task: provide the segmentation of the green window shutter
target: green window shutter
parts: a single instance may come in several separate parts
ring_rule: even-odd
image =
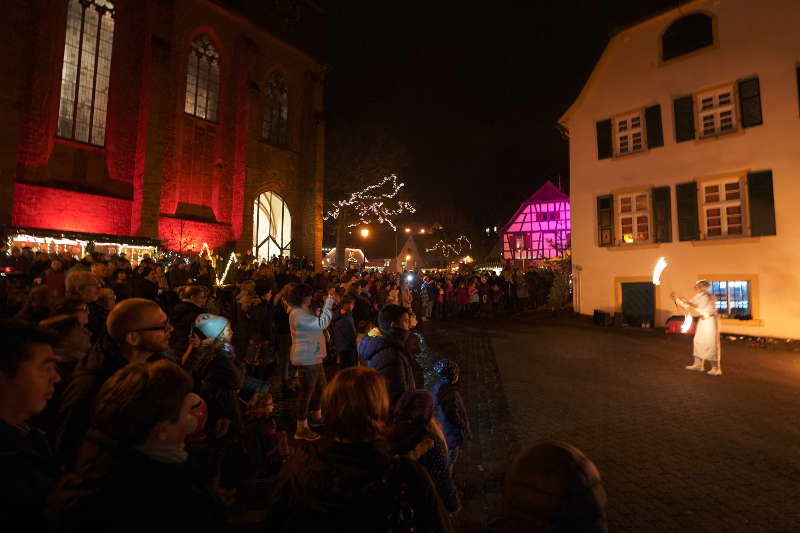
[[[758,76],[744,80],[738,82],[739,98],[742,128],[746,128],[763,124],[760,96],[760,86]]]
[[[610,119],[596,122],[597,136],[597,141],[598,159],[602,159],[611,158],[613,154],[612,135],[612,124]]]
[[[672,242],[671,225],[671,207],[670,186],[664,186],[662,187],[656,187],[652,189],[652,197],[654,225],[654,238],[655,242]]]
[[[748,173],[748,199],[751,233],[752,236],[757,236],[776,235],[776,224],[774,204],[773,183],[772,174],[771,170]]]
[[[659,104],[645,108],[645,123],[647,138],[647,145],[648,149],[664,146],[661,112],[660,106]]]
[[[695,181],[676,185],[676,195],[678,222],[679,241],[688,241],[699,240],[699,224],[697,194],[697,185]]]
[[[597,196],[597,217],[599,244],[602,247],[614,246],[614,228],[613,205],[613,195]]]
[[[675,128],[676,142],[683,142],[695,139],[694,116],[694,105],[692,96],[687,96],[673,100]]]

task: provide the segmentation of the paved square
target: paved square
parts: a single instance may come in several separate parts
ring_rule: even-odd
[[[553,438],[570,442],[584,451],[599,466],[609,497],[609,524],[612,531],[799,531],[800,521],[800,353],[755,348],[723,341],[723,377],[713,377],[683,370],[691,359],[691,338],[666,336],[649,330],[600,329],[581,321],[538,322],[530,319],[498,319],[483,323],[434,324],[423,328],[431,348],[461,363],[464,377],[462,387],[477,437],[466,447],[459,473],[465,492],[465,508],[460,518],[463,531],[502,531],[501,508],[502,475],[511,457],[540,439]]]

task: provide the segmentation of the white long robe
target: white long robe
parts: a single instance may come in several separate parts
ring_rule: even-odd
[[[719,359],[719,325],[716,307],[716,300],[713,295],[707,292],[698,292],[686,303],[680,300],[677,301],[693,314],[700,317],[693,340],[693,356],[710,361],[715,361]]]

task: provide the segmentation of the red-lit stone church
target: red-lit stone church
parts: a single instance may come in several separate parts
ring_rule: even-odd
[[[84,242],[151,243],[158,239],[169,248],[186,251],[235,245],[238,250],[252,249],[260,257],[292,253],[319,260],[321,251],[324,124],[321,118],[324,66],[319,58],[324,35],[324,14],[312,2],[264,0],[30,0],[7,5],[0,21],[0,37],[4,50],[0,64],[0,221],[7,237],[44,243]]]

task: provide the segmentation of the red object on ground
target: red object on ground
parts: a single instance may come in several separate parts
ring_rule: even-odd
[[[685,319],[685,315],[673,315],[667,319],[666,324],[667,329],[665,330],[669,334],[682,334],[681,328]],[[694,336],[697,324],[697,320],[693,319],[692,325],[689,329],[685,334]]]

